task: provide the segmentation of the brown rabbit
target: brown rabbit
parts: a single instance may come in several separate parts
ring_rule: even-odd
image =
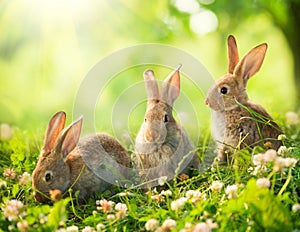
[[[124,167],[129,167],[130,160],[127,152],[116,139],[108,135],[101,133],[89,135],[79,140],[82,124],[82,117],[63,130],[65,124],[66,116],[65,112],[58,112],[52,118],[49,123],[47,128],[43,147],[35,169],[32,175],[32,182],[35,193],[34,198],[40,202],[45,202],[49,201],[49,194],[51,190],[60,190],[66,196],[67,189],[72,188],[74,193],[79,190],[79,201],[91,196],[98,191],[103,191],[110,187],[112,182],[126,177],[126,168],[121,169],[116,175],[116,171],[112,172],[101,165],[114,165]]]
[[[238,51],[235,38],[231,34],[228,38],[228,56],[229,60],[228,67],[228,73],[219,79],[216,83],[208,92],[205,102],[212,110],[212,117],[213,135],[218,145],[218,160],[225,163],[231,156],[236,149],[241,149],[247,147],[253,147],[259,145],[263,146],[267,141],[271,142],[272,148],[277,150],[282,143],[276,138],[282,133],[280,128],[273,120],[263,107],[249,100],[246,91],[247,82],[260,68],[263,62],[267,48],[266,42],[257,46],[251,50],[239,61]]]
[[[139,169],[144,181],[165,176],[169,179],[173,177],[178,166],[179,166],[178,173],[185,171],[188,167],[192,166],[198,170],[200,163],[188,136],[183,127],[175,121],[172,112],[173,108],[173,104],[179,95],[180,91],[180,78],[179,69],[181,66],[180,64],[163,82],[160,93],[152,70],[146,70],[143,75],[148,95],[148,102],[144,121],[136,138],[135,149],[133,157],[133,161],[138,169]]]

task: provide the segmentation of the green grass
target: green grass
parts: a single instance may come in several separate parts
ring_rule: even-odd
[[[239,151],[239,167],[234,165],[226,167],[214,166],[201,173],[195,172],[186,180],[182,181],[176,179],[156,188],[145,190],[136,188],[126,189],[116,189],[117,194],[111,195],[109,191],[98,194],[96,198],[87,200],[84,204],[76,205],[76,199],[68,198],[54,202],[50,205],[44,205],[34,201],[31,183],[26,180],[24,172],[32,173],[36,163],[43,137],[43,133],[39,130],[32,133],[17,130],[11,140],[0,141],[0,231],[133,231],[145,231],[156,225],[163,231],[201,231],[200,228],[209,228],[213,231],[294,231],[300,230],[300,204],[300,173],[299,164],[277,171],[279,161],[273,161],[265,163],[263,168],[251,161],[258,152],[266,152],[261,148],[257,148],[252,151]],[[300,124],[296,125],[286,125],[284,129],[286,137],[283,142],[288,149],[281,153],[284,159],[289,157],[300,159]],[[208,156],[215,155],[211,152],[204,152],[204,150],[213,150],[213,145],[208,145],[208,138],[201,138],[198,149],[200,157],[204,153]],[[267,178],[270,184],[270,188],[260,188],[256,181],[262,177]],[[110,200],[112,205],[111,209],[101,205],[99,200]],[[212,188],[213,181],[218,181],[223,184],[221,188]],[[4,176],[8,169],[13,170],[13,175]],[[18,203],[20,208],[15,208]],[[278,153],[276,157],[281,157]]]

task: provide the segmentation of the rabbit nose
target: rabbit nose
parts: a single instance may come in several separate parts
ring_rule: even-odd
[[[207,97],[205,100],[205,104],[209,106],[209,101]]]

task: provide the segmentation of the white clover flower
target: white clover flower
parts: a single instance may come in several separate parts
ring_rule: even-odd
[[[238,197],[237,193],[238,187],[236,184],[234,185],[230,185],[226,187],[225,192],[228,196],[228,199],[234,199]]]
[[[300,204],[298,203],[294,204],[292,207],[292,211],[295,212],[300,211]]]
[[[145,229],[148,231],[155,231],[159,226],[159,221],[155,219],[151,219],[147,221],[145,225]]]
[[[296,158],[292,158],[289,157],[285,158],[285,166],[288,167],[295,167],[298,161]]]
[[[95,231],[92,227],[88,226],[85,226],[82,230],[82,232],[95,232]]]
[[[272,149],[268,149],[270,150],[267,150],[263,156],[263,158],[265,162],[272,162],[276,159],[277,155],[277,154],[276,150]]]
[[[176,226],[176,221],[172,219],[166,219],[163,223],[161,227],[162,231],[169,231],[175,228]]]
[[[210,187],[211,190],[215,192],[221,192],[223,185],[223,183],[222,182],[217,180],[218,181],[213,181]]]
[[[24,172],[19,178],[19,184],[21,185],[25,185],[30,183],[32,179],[30,174],[28,172]]]
[[[171,209],[175,211],[179,209],[180,208],[182,208],[185,204],[187,200],[187,199],[186,197],[182,197],[178,199],[171,202]]]
[[[98,223],[96,226],[96,228],[97,232],[101,231],[105,229],[105,225],[101,223]]]
[[[160,195],[167,196],[172,196],[172,191],[170,190],[165,190],[167,191],[163,190],[162,190],[160,194]]]
[[[69,232],[78,232],[79,230],[77,226],[73,225],[74,226],[70,226],[66,228],[66,231]]]
[[[215,221],[214,223],[212,219],[208,219],[207,218],[206,223],[210,229],[218,229],[218,225]]]
[[[298,160],[295,158],[291,158],[289,157],[285,158],[281,157],[277,157],[276,159],[273,167],[274,171],[278,172],[282,172],[286,169],[284,168],[291,167],[295,167],[296,163],[297,165]]]
[[[281,134],[277,136],[279,137],[277,139],[282,141],[286,139],[287,138],[285,134]]]
[[[107,216],[107,220],[109,220],[110,221],[115,220],[116,216],[113,214],[108,214]]]
[[[202,222],[201,223],[197,223],[194,228],[193,231],[194,232],[210,232],[211,230],[210,228],[206,223]]]
[[[57,232],[67,232],[65,228],[60,228],[55,231]]]
[[[98,200],[96,201],[96,205],[100,205],[101,206],[97,206],[97,210],[101,210],[105,213],[107,214],[108,213],[112,211],[113,206],[115,203],[113,201],[109,200],[109,201],[105,199],[101,199],[103,200]]]
[[[297,113],[293,112],[289,111],[291,112],[287,112],[286,115],[286,124],[290,126],[291,126],[299,124],[299,117]]]
[[[167,182],[167,176],[162,176],[158,179],[158,183],[161,187],[162,186]]]
[[[26,232],[28,230],[29,226],[27,221],[25,220],[22,221],[17,223],[17,227],[20,232]]]
[[[278,149],[278,154],[282,156],[284,156],[288,154],[289,153],[289,149],[285,146],[280,146]]]
[[[265,163],[265,161],[262,153],[258,153],[260,154],[253,155],[252,161],[255,166],[264,165]]]
[[[3,176],[7,179],[15,179],[17,175],[15,171],[13,169],[7,168],[9,169],[5,169],[3,172]]]
[[[4,208],[2,208],[5,219],[6,218],[10,221],[16,221],[19,217],[19,216],[21,217],[25,215],[25,212],[23,212],[24,208],[24,206],[22,202],[14,199],[14,200],[7,201]]]
[[[270,182],[268,178],[260,178],[256,180],[256,185],[260,188],[269,188],[270,186]]]
[[[127,216],[126,211],[128,210],[127,205],[122,203],[118,203],[115,207],[115,210],[118,211],[116,215],[117,218],[125,218]]]

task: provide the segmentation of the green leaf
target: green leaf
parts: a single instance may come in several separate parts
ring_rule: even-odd
[[[70,200],[69,198],[61,200],[57,202],[56,201],[48,217],[48,221],[47,225],[52,228],[55,229],[56,229],[61,225],[67,220],[66,206]]]

